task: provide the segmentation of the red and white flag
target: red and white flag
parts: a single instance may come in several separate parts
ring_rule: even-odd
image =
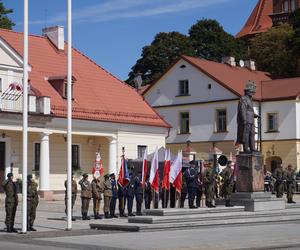
[[[181,192],[182,184],[182,151],[179,151],[177,156],[175,160],[171,166],[170,173],[170,182],[173,183],[173,187],[175,188],[177,192]]]
[[[150,175],[149,179],[151,186],[151,187],[154,191],[158,193],[159,191],[159,187],[158,170],[158,149],[156,148],[151,164]]]
[[[171,158],[170,154],[171,156],[170,150],[166,149],[165,151],[165,155],[164,170],[163,175],[162,188],[168,190],[169,190],[169,186],[170,182],[169,180],[170,178],[169,176],[171,164],[171,159],[169,158]]]
[[[98,178],[103,175],[103,168],[101,156],[99,151],[98,153],[97,151],[96,156],[95,164],[92,170],[92,173],[95,178]]]
[[[141,182],[143,189],[145,186],[147,171],[147,152],[145,149],[144,156],[142,170],[142,178]]]

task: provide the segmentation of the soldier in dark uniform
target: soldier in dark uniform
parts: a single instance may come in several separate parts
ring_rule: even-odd
[[[242,144],[243,146],[243,152],[248,153],[255,152],[255,133],[254,118],[256,118],[259,116],[254,113],[252,98],[256,91],[256,86],[254,82],[250,81],[246,84],[246,86],[244,90],[245,95],[240,98],[238,106],[237,117],[237,122],[238,126],[237,131],[237,144]]]
[[[215,169],[213,168],[211,163],[209,163],[208,166],[205,171],[203,180],[204,182],[205,191],[206,201],[206,206],[211,208],[214,207],[215,207],[212,203],[214,198],[215,190],[214,192],[215,184]]]
[[[91,184],[88,180],[88,174],[84,173],[86,174],[81,175],[84,177],[79,181],[79,185],[81,186],[81,193],[82,207],[81,205],[82,219],[85,220],[90,220],[90,217],[87,215],[88,213],[90,199],[92,198],[92,189]]]
[[[77,184],[75,180],[73,179],[74,175],[72,172],[72,180],[71,184],[72,192],[72,214],[73,216],[73,208],[76,200],[77,194]],[[65,214],[67,214],[67,181],[66,179],[64,185],[66,190],[65,191]],[[76,219],[72,216],[72,221],[76,221]]]
[[[119,217],[116,215],[115,214],[116,201],[118,197],[117,182],[116,184],[115,175],[113,172],[111,175],[110,173],[110,178],[112,189],[112,196],[110,204],[110,217],[115,218]]]
[[[170,208],[175,208],[176,204],[176,191],[171,182],[170,185]]]
[[[295,171],[292,166],[293,165],[288,165],[287,169],[284,172],[284,178],[286,183],[287,193],[287,203],[295,203],[297,202],[293,201],[293,196],[295,188],[296,175]]]
[[[284,189],[284,173],[283,168],[281,162],[279,162],[278,165],[273,174],[273,176],[275,180],[275,186],[276,196],[277,198],[281,198],[283,197]]]
[[[120,217],[128,217],[125,215],[126,199],[126,188],[121,186],[118,182],[118,190],[119,210]]]
[[[169,195],[169,190],[165,188],[161,188],[161,194],[162,208],[166,208],[168,207]],[[162,187],[162,182],[161,185]]]
[[[182,183],[182,187],[180,197],[180,208],[184,208],[184,205],[186,197],[188,192],[187,181],[187,170],[185,170],[183,174]]]
[[[233,171],[231,168],[231,161],[228,161],[226,166],[222,171],[220,175],[221,176],[223,180],[222,191],[223,196],[225,200],[225,205],[226,207],[230,207],[234,206],[230,204],[230,201],[233,189]]]
[[[30,231],[36,231],[35,227],[34,229],[33,227],[34,221],[36,217],[36,209],[38,205],[39,201],[39,198],[37,189],[38,185],[33,179],[32,181],[32,176],[30,173],[27,178],[27,230]]]
[[[186,173],[185,176],[187,185],[188,195],[188,201],[189,207],[190,209],[197,208],[194,204],[194,202],[196,194],[196,185],[195,187],[196,172],[194,168],[186,168],[188,169],[184,172]]]
[[[102,219],[102,216],[100,216],[99,212],[101,200],[102,200],[102,196],[101,193],[103,192],[101,184],[100,178],[95,178],[92,180],[91,187],[92,185],[92,190],[93,206],[94,218],[97,219]]]
[[[142,181],[141,174],[143,173],[139,172],[139,175],[135,177],[134,186],[134,190],[136,201],[136,214],[137,216],[141,216],[142,214],[142,210],[141,212],[143,200],[143,189],[141,181]]]
[[[5,205],[6,215],[5,223],[7,227],[7,232],[11,233],[13,232],[17,232],[17,231],[14,227],[15,216],[18,203],[17,186],[15,182],[13,182],[13,174],[8,172],[7,177],[8,179],[3,182],[2,186],[6,195],[5,201]]]
[[[134,191],[135,193],[134,186],[134,181],[135,181],[132,175],[132,173],[129,174],[130,179],[129,183],[126,188],[126,196],[127,202],[128,216],[135,216],[132,212],[133,203],[134,197]]]
[[[152,198],[152,194],[151,185],[149,181],[149,177],[148,175],[145,183],[144,197],[145,205],[145,209],[150,209],[151,205]]]
[[[112,187],[110,179],[108,174],[107,173],[104,177],[103,187],[104,191],[103,196],[104,194],[104,216],[107,220],[107,218],[111,218],[110,213],[109,215],[110,210],[110,206],[112,195]]]
[[[201,205],[201,201],[203,193],[203,185],[201,173],[200,171],[197,175],[197,178],[195,178],[195,184],[197,188],[196,191],[196,206],[199,208]]]

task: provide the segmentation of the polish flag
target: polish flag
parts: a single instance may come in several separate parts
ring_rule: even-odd
[[[97,178],[103,175],[103,168],[101,156],[99,151],[98,153],[97,151],[96,156],[95,164],[92,170],[92,173],[95,178]]]
[[[154,191],[158,193],[159,192],[159,188],[158,171],[158,152],[157,148],[156,148],[151,164],[150,175],[149,179],[151,186],[152,189],[154,189]]]
[[[169,181],[170,177],[169,176],[171,164],[170,153],[171,155],[170,150],[165,149],[167,150],[165,150],[165,154],[164,171],[163,175],[162,188],[163,188],[167,190],[169,190],[169,186],[170,182]]]
[[[141,182],[143,189],[145,186],[147,171],[147,152],[145,149],[143,162],[142,173],[142,184]]]
[[[179,151],[177,157],[171,166],[170,173],[170,182],[173,183],[173,187],[175,188],[177,192],[181,192],[182,184],[182,151]]]

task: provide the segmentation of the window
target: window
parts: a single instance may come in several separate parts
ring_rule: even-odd
[[[137,149],[138,158],[143,158],[144,156],[145,151],[147,150],[147,146],[142,145],[138,145],[137,148]]]
[[[278,131],[278,114],[276,113],[270,113],[268,114],[267,115],[267,119],[268,123],[267,125],[268,131],[272,132],[273,131]]]
[[[284,7],[283,5],[284,9],[284,12],[289,12],[289,1],[288,0],[284,0]]]
[[[72,170],[76,170],[80,169],[80,150],[79,145],[72,145]]]
[[[227,130],[227,113],[226,109],[218,109],[220,110],[216,110],[216,132],[226,132]]]
[[[40,167],[40,143],[34,143],[34,171],[39,171]]]
[[[189,81],[187,80],[180,80],[179,83],[179,96],[189,95]]]
[[[190,133],[190,129],[189,112],[183,112],[181,113],[180,114],[180,134],[185,134]]]
[[[296,0],[291,0],[291,11],[295,11],[296,9]]]

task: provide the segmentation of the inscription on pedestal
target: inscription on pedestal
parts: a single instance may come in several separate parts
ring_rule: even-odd
[[[237,156],[238,173],[236,187],[238,192],[263,192],[264,190],[264,184],[263,161],[263,156],[260,154],[241,154]]]

